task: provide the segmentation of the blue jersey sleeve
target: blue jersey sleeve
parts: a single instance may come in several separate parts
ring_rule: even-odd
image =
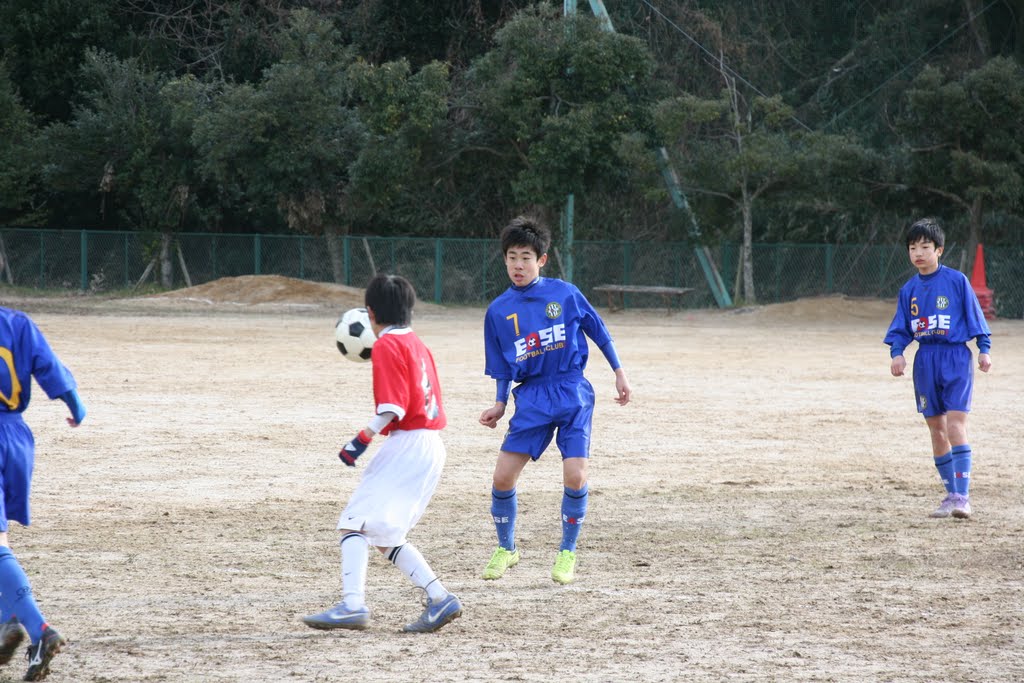
[[[893,358],[902,354],[913,339],[910,327],[909,313],[910,309],[908,287],[904,286],[899,292],[896,311],[883,342],[890,346],[890,353]]]
[[[29,317],[23,313],[7,309],[0,309],[0,404],[0,408],[15,412],[22,412],[29,406],[33,377],[50,399],[55,399],[78,387],[74,378],[55,355],[43,334]]]

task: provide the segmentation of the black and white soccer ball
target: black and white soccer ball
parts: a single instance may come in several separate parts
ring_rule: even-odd
[[[366,308],[353,308],[343,313],[336,324],[335,332],[337,348],[344,357],[355,362],[364,362],[370,360],[372,347],[376,339]]]

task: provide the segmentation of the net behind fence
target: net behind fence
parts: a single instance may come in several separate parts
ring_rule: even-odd
[[[375,272],[399,273],[410,280],[423,300],[450,305],[485,305],[509,285],[497,239],[337,237],[330,244],[325,237],[290,235],[255,235],[179,233],[170,236],[168,256],[173,288],[201,284],[226,277],[246,275],[276,275],[362,287]],[[0,283],[33,289],[112,292],[160,282],[162,237],[155,233],[0,228],[0,256],[9,268],[0,272]],[[755,289],[758,303],[777,303],[810,296],[840,294],[859,297],[894,298],[902,284],[915,272],[901,245],[859,245],[756,244],[753,251]],[[564,278],[571,261],[573,282],[597,303],[604,301],[592,288],[605,284],[694,288],[678,302],[689,308],[715,307],[715,301],[691,244],[681,243],[644,243],[579,240],[570,254],[554,247],[544,274]],[[987,285],[993,292],[998,317],[1024,318],[1024,247],[985,247]],[[738,244],[723,244],[710,251],[728,290],[735,293],[740,253]],[[621,299],[628,309],[664,307],[664,297],[651,293],[627,293]],[[942,261],[953,268],[960,267],[963,249],[949,244]]]

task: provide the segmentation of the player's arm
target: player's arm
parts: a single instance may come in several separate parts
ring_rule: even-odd
[[[978,359],[979,369],[984,372],[988,372],[991,368],[992,364],[990,355],[991,339],[989,334],[979,334],[976,338],[979,352]]]
[[[355,466],[357,459],[364,453],[371,442],[373,437],[392,421],[398,417],[396,413],[390,412],[384,412],[371,418],[366,427],[362,430],[347,444],[339,452],[339,458],[348,466]]]
[[[511,380],[505,379],[496,379],[496,398],[494,406],[483,411],[479,419],[480,423],[485,426],[494,429],[503,416],[505,412],[511,388]]]
[[[906,361],[904,357],[904,351],[913,339],[910,329],[910,320],[908,316],[910,305],[909,297],[904,290],[901,290],[898,299],[897,309],[883,342],[890,346],[890,356],[891,360],[890,369],[892,376],[902,376],[906,368]]]
[[[617,395],[615,401],[621,405],[625,405],[630,401],[631,395],[631,389],[624,369],[619,358],[613,341],[610,338],[605,344],[599,347],[615,374],[615,383]]]

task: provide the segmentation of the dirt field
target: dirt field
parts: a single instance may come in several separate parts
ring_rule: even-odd
[[[634,402],[623,408],[613,402],[613,376],[598,356],[587,372],[597,391],[589,515],[581,536],[576,584],[559,587],[548,578],[559,538],[560,464],[553,448],[520,481],[520,564],[498,583],[478,579],[496,541],[489,517],[490,476],[501,434],[477,425],[478,414],[493,401],[493,383],[482,376],[482,310],[423,306],[413,325],[436,353],[449,417],[447,469],[430,510],[410,536],[466,607],[464,616],[435,635],[403,635],[399,628],[420,613],[419,592],[380,556],[371,558],[368,597],[375,623],[365,632],[318,632],[304,627],[299,618],[335,603],[340,591],[336,518],[360,476],[337,461],[336,451],[371,414],[370,367],[344,361],[333,347],[333,324],[340,311],[360,300],[359,293],[257,278],[142,300],[0,300],[32,313],[78,381],[89,415],[80,430],[66,428],[64,406],[37,391],[27,416],[38,440],[32,527],[12,529],[11,540],[47,617],[72,643],[53,663],[52,681],[745,681],[1011,682],[1024,680],[1024,431],[1024,321],[993,322],[993,372],[978,376],[970,435],[975,454],[971,521],[931,520],[926,515],[943,496],[931,459],[927,428],[915,411],[910,378],[890,378],[883,337],[894,303],[832,297],[731,312],[618,312],[605,315],[634,387]],[[20,657],[0,672],[15,679],[25,672]]]

